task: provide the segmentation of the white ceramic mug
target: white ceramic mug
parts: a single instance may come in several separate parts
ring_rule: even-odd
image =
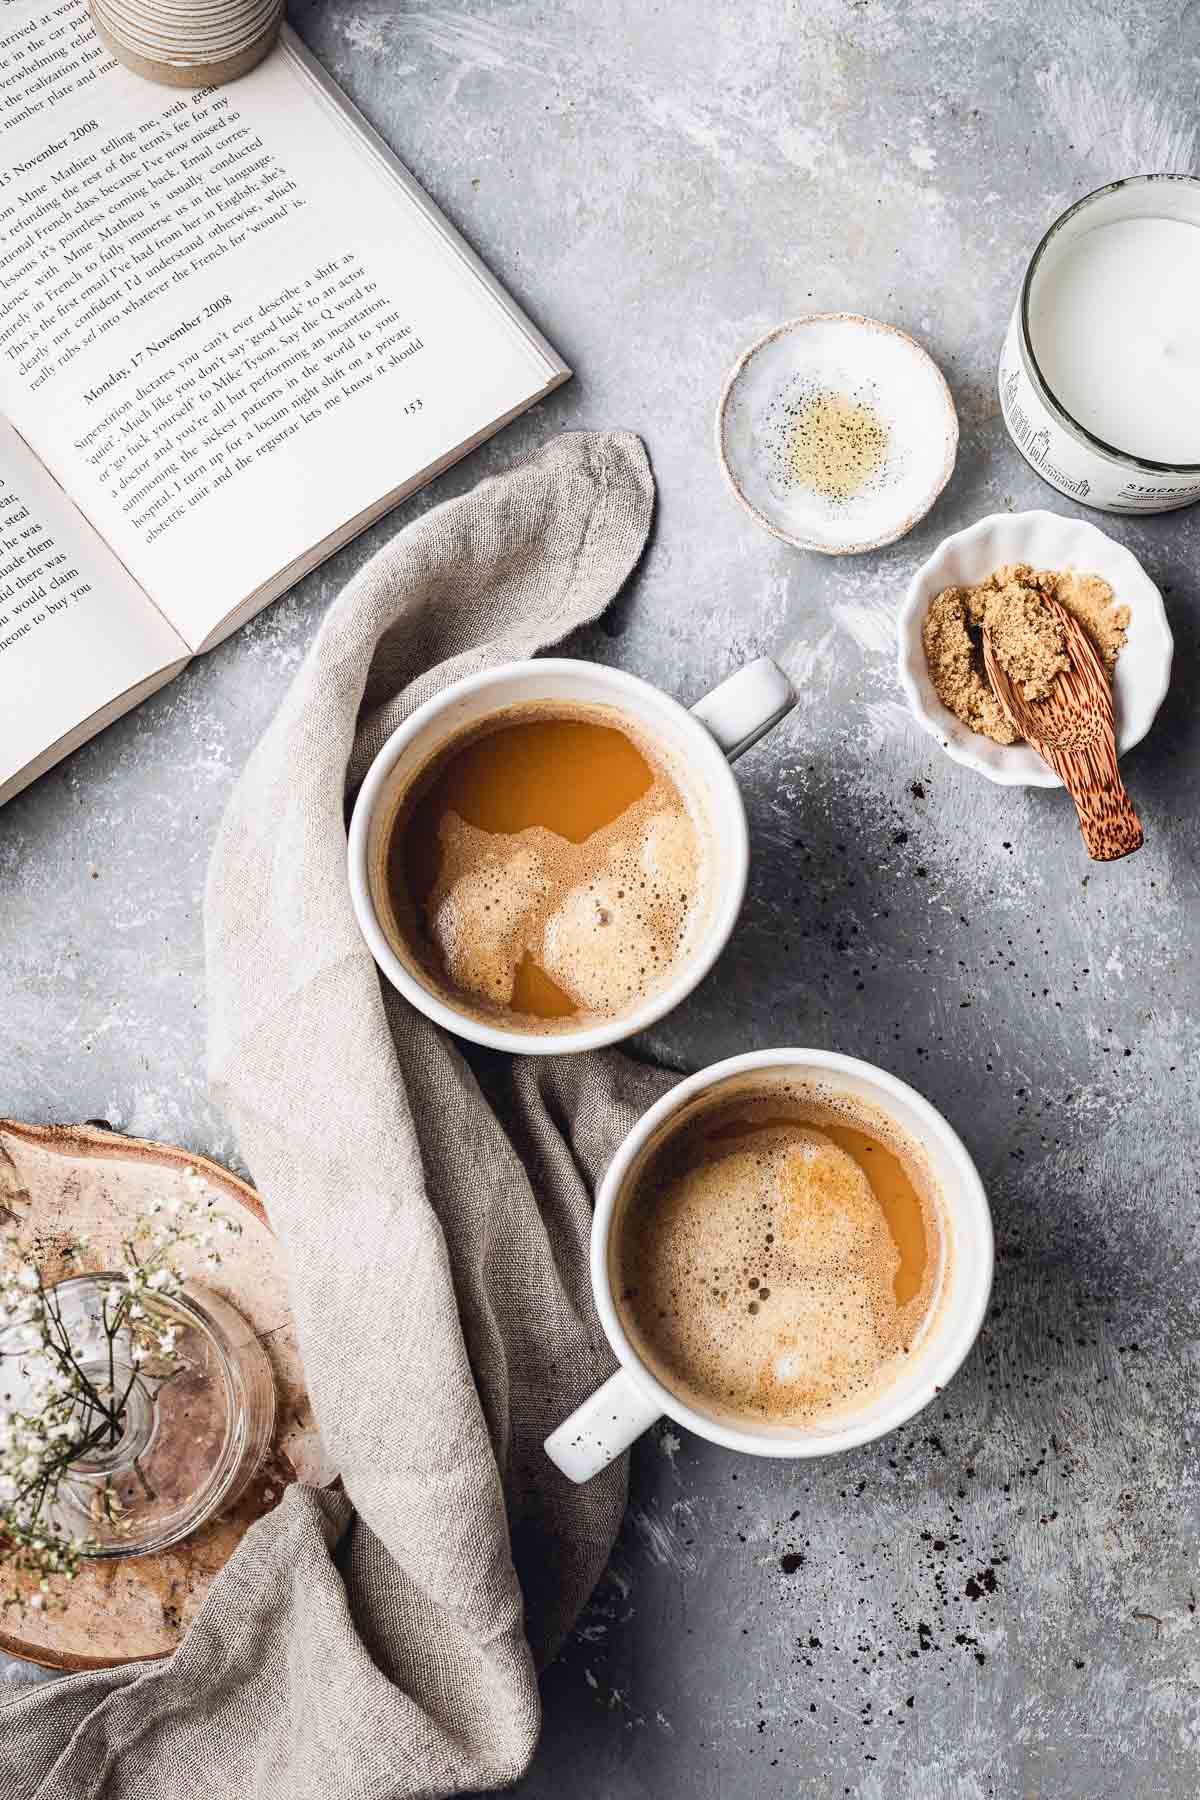
[[[452,1033],[492,1048],[525,1054],[562,1054],[600,1047],[634,1035],[672,1010],[708,973],[733,930],[744,896],[750,859],[745,808],[729,765],[792,709],[797,697],[777,664],[765,657],[748,664],[709,693],[690,711],[655,687],[623,671],[583,661],[547,658],[506,664],[466,678],[425,702],[393,733],[374,760],[357,797],[349,829],[348,864],[350,890],[360,929],[383,974],[414,1006]],[[477,722],[507,708],[545,701],[613,707],[641,728],[687,773],[683,782],[700,804],[717,853],[711,859],[711,892],[706,926],[672,978],[637,1006],[613,1018],[572,1031],[527,1032],[458,1012],[401,960],[381,924],[377,900],[385,892],[387,844],[400,797],[444,743]]]
[[[621,1143],[597,1194],[591,1243],[591,1276],[597,1312],[620,1368],[544,1441],[546,1452],[562,1472],[577,1483],[591,1479],[663,1415],[702,1437],[732,1450],[778,1458],[809,1458],[846,1450],[877,1438],[907,1421],[937,1395],[960,1366],[978,1335],[990,1294],[994,1258],[991,1220],[981,1180],[963,1143],[942,1116],[913,1088],[870,1064],[835,1053],[804,1049],[775,1049],[725,1060],[680,1083],[650,1109]],[[705,1415],[685,1403],[646,1367],[624,1331],[613,1299],[610,1265],[611,1236],[618,1205],[638,1175],[650,1151],[698,1097],[757,1071],[809,1080],[824,1092],[862,1103],[883,1114],[920,1148],[940,1192],[943,1233],[941,1260],[928,1315],[900,1375],[859,1408],[826,1425],[742,1427]]]

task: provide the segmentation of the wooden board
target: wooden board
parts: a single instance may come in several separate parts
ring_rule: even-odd
[[[182,1271],[224,1298],[254,1326],[271,1359],[276,1381],[278,1420],[274,1452],[234,1507],[191,1538],[159,1555],[114,1560],[88,1559],[74,1583],[61,1585],[62,1600],[40,1614],[9,1612],[0,1617],[0,1652],[60,1670],[75,1671],[164,1656],[174,1650],[248,1526],[273,1508],[291,1481],[322,1485],[336,1478],[316,1429],[304,1384],[280,1254],[254,1189],[220,1166],[189,1151],[123,1136],[95,1126],[38,1126],[0,1119],[0,1218],[14,1214],[24,1235],[33,1236],[39,1263],[49,1281],[82,1271],[78,1257],[65,1262],[62,1249],[81,1231],[92,1239],[85,1267],[119,1267],[121,1242],[153,1197],[183,1190],[183,1172],[191,1165],[208,1181],[226,1210],[243,1224],[242,1236],[228,1240],[220,1270],[201,1272],[198,1254],[189,1249],[179,1257]]]

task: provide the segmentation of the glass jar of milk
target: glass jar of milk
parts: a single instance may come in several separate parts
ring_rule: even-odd
[[[999,363],[999,391],[1005,425],[1022,455],[1051,486],[1086,505],[1113,512],[1156,512],[1182,507],[1200,499],[1200,177],[1164,174],[1130,178],[1099,189],[1073,205],[1046,232],[1028,266]]]

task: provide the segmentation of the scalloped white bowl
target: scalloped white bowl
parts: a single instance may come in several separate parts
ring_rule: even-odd
[[[1004,747],[970,730],[943,706],[935,691],[927,667],[922,640],[922,625],[929,602],[946,586],[977,584],[1004,563],[1027,563],[1038,569],[1067,569],[1099,575],[1111,585],[1116,601],[1129,604],[1131,616],[1127,640],[1115,666],[1114,693],[1118,754],[1124,754],[1147,735],[1168,689],[1174,645],[1160,592],[1130,550],[1109,537],[1089,522],[1040,510],[1022,513],[990,515],[946,539],[913,576],[898,618],[898,672],[908,703],[917,721],[955,761],[1002,785],[1060,786],[1059,778],[1026,743]]]

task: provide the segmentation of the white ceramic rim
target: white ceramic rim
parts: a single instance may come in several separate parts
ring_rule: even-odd
[[[1136,724],[1119,732],[1118,755],[1123,756],[1143,740],[1151,728],[1170,686],[1174,644],[1161,593],[1131,550],[1090,521],[1044,509],[1033,509],[1018,513],[992,513],[944,539],[913,575],[897,618],[897,666],[899,680],[914,720],[935,740],[946,756],[1000,786],[1062,787],[1058,776],[1031,753],[1038,766],[1023,768],[1003,762],[990,765],[972,743],[947,734],[950,724],[956,733],[965,729],[938,701],[936,713],[925,704],[914,669],[914,661],[925,658],[916,616],[937,590],[929,576],[945,555],[993,529],[999,522],[1010,528],[1028,520],[1051,521],[1058,527],[1103,540],[1116,560],[1126,559],[1140,590],[1139,606],[1148,606],[1164,647],[1158,675],[1139,690],[1141,711]]]
[[[761,335],[738,358],[724,382],[716,410],[715,433],[718,460],[728,488],[740,506],[768,533],[793,547],[830,556],[861,554],[892,544],[910,532],[932,508],[946,486],[956,462],[959,434],[957,412],[951,392],[942,370],[920,343],[899,327],[864,314],[843,311],[803,314],[777,325]],[[745,367],[768,343],[803,326],[832,321],[853,323],[900,338],[934,371],[945,399],[949,423],[946,454],[942,468],[925,502],[909,512],[896,528],[878,537],[856,543],[836,546],[795,535],[780,528],[747,498],[730,467],[725,448],[725,419],[732,393]]]
[[[972,1158],[956,1132],[932,1104],[908,1084],[860,1058],[812,1049],[785,1048],[746,1053],[712,1065],[674,1087],[644,1114],[617,1150],[597,1192],[590,1249],[591,1279],[599,1317],[612,1350],[629,1376],[665,1415],[697,1435],[733,1451],[780,1459],[810,1459],[839,1453],[883,1437],[912,1418],[938,1396],[959,1369],[975,1343],[989,1303],[994,1269],[994,1233],[985,1191]],[[947,1153],[961,1177],[961,1188],[946,1204],[949,1211],[969,1214],[983,1252],[976,1270],[960,1275],[964,1293],[959,1318],[914,1392],[841,1429],[790,1438],[729,1427],[687,1406],[646,1368],[624,1332],[612,1300],[608,1270],[609,1231],[617,1198],[634,1159],[657,1128],[692,1097],[729,1078],[756,1071],[788,1067],[830,1073],[842,1072],[866,1080],[908,1106]]]
[[[361,933],[382,973],[411,1004],[452,1034],[489,1048],[522,1055],[565,1055],[612,1045],[646,1029],[679,1005],[708,974],[731,936],[744,900],[749,868],[749,836],[743,800],[728,758],[704,725],[678,701],[636,675],[582,659],[536,658],[506,663],[467,677],[427,700],[391,734],[374,759],[354,802],[347,847],[350,894]],[[700,947],[674,979],[630,1013],[574,1032],[534,1033],[507,1029],[458,1012],[417,980],[399,959],[379,924],[371,898],[367,854],[371,820],[379,794],[401,753],[439,716],[462,700],[519,678],[531,678],[547,690],[529,697],[552,699],[554,677],[581,671],[618,706],[634,691],[669,716],[687,750],[689,767],[699,764],[697,782],[706,798],[717,800],[721,816],[710,819],[722,868],[721,895]]]

